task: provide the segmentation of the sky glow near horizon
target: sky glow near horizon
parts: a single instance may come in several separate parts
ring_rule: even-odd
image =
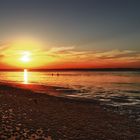
[[[140,68],[140,17],[139,19],[140,11],[140,2],[137,0],[117,0],[119,1],[111,0],[66,0],[4,0],[0,0],[0,62],[1,68],[72,68],[103,68],[110,67],[108,68],[125,67]]]

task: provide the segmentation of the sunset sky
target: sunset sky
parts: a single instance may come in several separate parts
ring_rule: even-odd
[[[140,68],[140,0],[0,0],[0,69],[23,68],[43,68],[47,69],[52,68],[119,68],[125,67],[136,68]]]

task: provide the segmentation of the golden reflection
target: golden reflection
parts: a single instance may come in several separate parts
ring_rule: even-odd
[[[22,83],[27,84],[28,84],[28,70],[26,69],[24,69],[24,82]]]

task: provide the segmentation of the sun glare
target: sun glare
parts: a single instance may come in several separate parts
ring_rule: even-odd
[[[30,60],[30,54],[31,56],[30,52],[27,51],[22,53],[24,55],[21,57],[21,61],[24,62],[29,62]]]
[[[2,61],[6,64],[10,66],[10,67],[21,68],[37,68],[44,67],[46,65],[50,65],[57,60],[57,58],[52,56],[51,53],[52,52],[44,52],[43,44],[35,40],[22,39],[20,40],[19,40],[11,42],[10,47],[3,52],[4,53],[6,57],[4,57]]]
[[[20,59],[24,62],[29,62],[30,60],[31,59],[27,56],[24,56]]]

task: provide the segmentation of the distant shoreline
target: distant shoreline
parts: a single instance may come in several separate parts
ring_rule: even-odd
[[[105,71],[123,71],[121,72],[126,71],[140,71],[140,68],[84,68],[86,69],[82,68],[72,68],[70,69],[28,69],[31,71],[49,71],[47,72],[52,71],[102,71],[100,72]],[[0,71],[23,71],[23,69],[0,69]]]

